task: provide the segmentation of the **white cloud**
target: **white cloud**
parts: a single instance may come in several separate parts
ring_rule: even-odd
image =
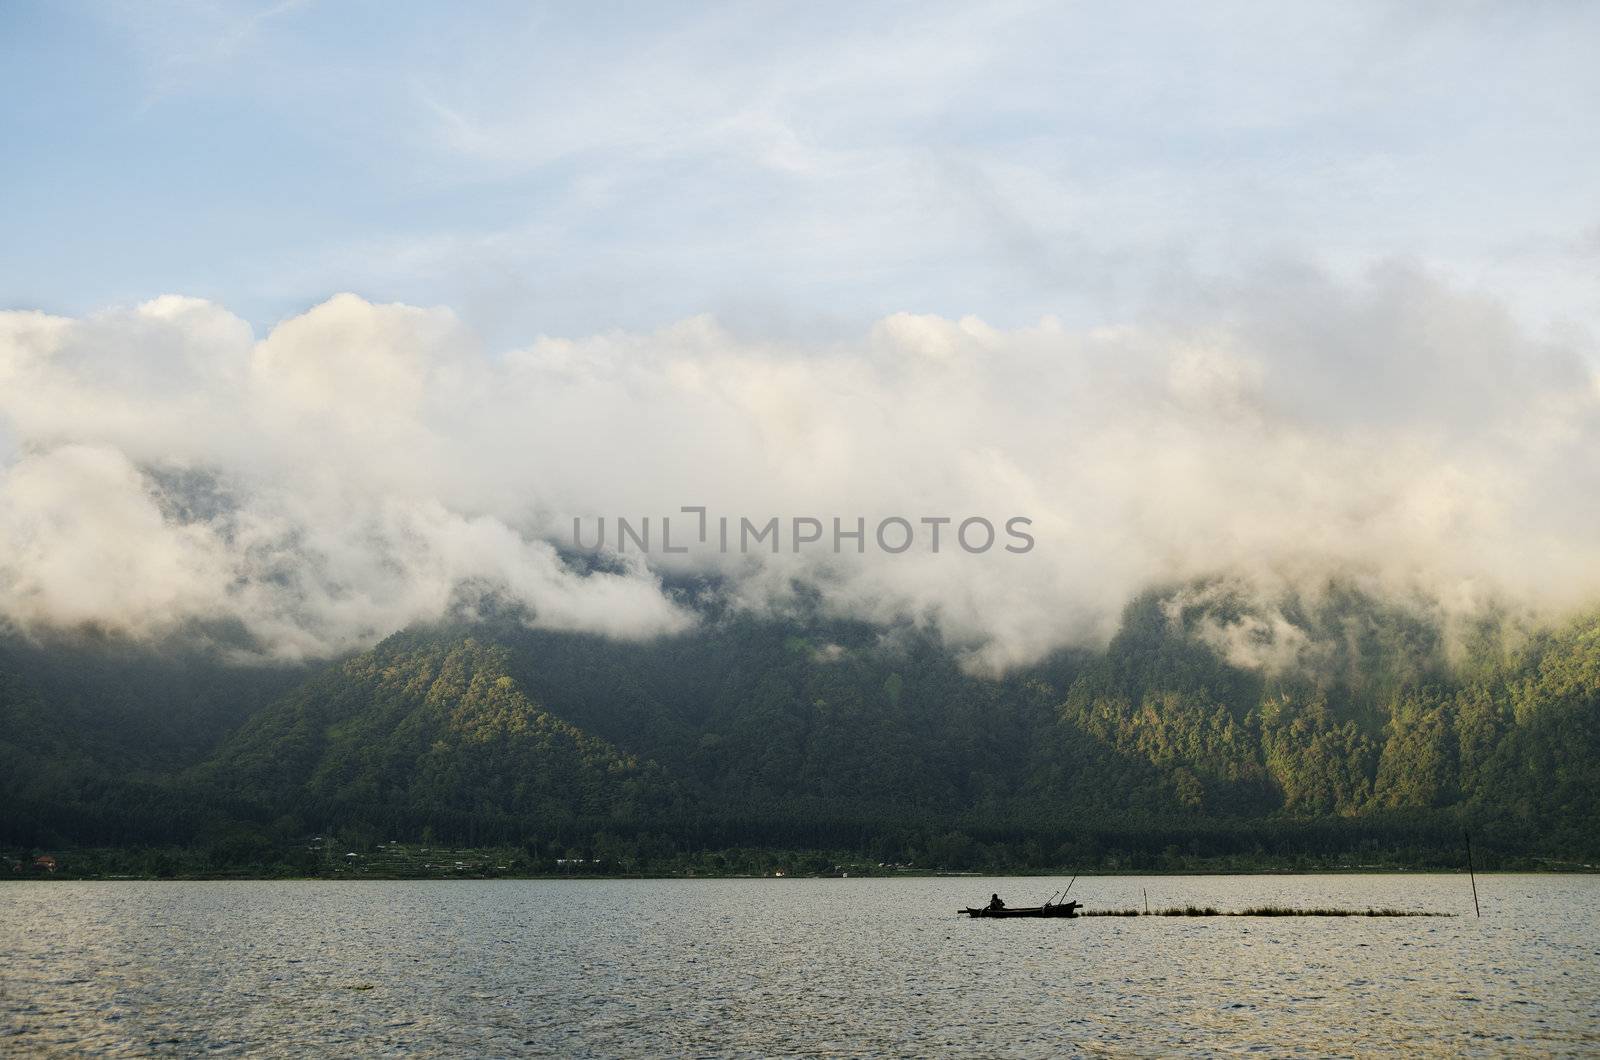
[[[1303,271],[1236,287],[1201,315],[1080,333],[1049,319],[1023,330],[897,313],[852,342],[786,344],[738,339],[704,316],[655,332],[549,339],[491,358],[451,312],[335,297],[260,337],[218,305],[174,297],[74,320],[29,313],[0,314],[0,479],[0,615],[24,626],[90,623],[147,635],[191,619],[240,621],[269,651],[296,656],[340,651],[442,613],[466,593],[487,587],[527,605],[540,625],[634,637],[685,628],[690,619],[663,591],[657,575],[676,569],[720,569],[733,599],[753,608],[784,607],[798,578],[841,615],[933,623],[989,668],[1025,662],[1058,645],[1103,640],[1129,596],[1156,582],[1224,573],[1260,586],[1314,585],[1334,574],[1466,612],[1495,600],[1558,611],[1600,595],[1600,545],[1593,533],[1600,496],[1600,391],[1585,351],[1527,337],[1494,302],[1445,286],[1412,268],[1391,265],[1352,285]],[[735,518],[938,516],[1032,517],[1033,552],[966,555],[946,541],[942,553],[792,554],[777,555],[661,557],[586,578],[567,569],[551,544],[569,542],[572,517],[673,517],[692,503]]]

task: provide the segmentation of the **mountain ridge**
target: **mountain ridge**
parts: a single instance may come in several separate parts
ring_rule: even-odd
[[[242,720],[202,750],[149,755],[122,779],[104,774],[117,742],[99,737],[78,750],[40,689],[57,689],[0,653],[0,762],[8,763],[6,842],[208,843],[224,837],[255,855],[312,833],[415,839],[429,836],[585,848],[602,836],[644,837],[679,850],[714,845],[871,848],[890,858],[943,845],[947,861],[980,864],[997,848],[1013,858],[1098,857],[1122,843],[1192,851],[1359,849],[1420,842],[1443,851],[1470,825],[1488,855],[1594,858],[1600,841],[1600,615],[1538,633],[1491,663],[1451,668],[1439,628],[1366,596],[1329,594],[1314,608],[1290,601],[1267,623],[1249,601],[1183,587],[1146,594],[1129,605],[1121,630],[1104,652],[1067,652],[998,679],[970,674],[934,630],[718,612],[690,633],[639,643],[533,629],[512,617],[403,630],[369,651],[304,671],[296,687],[234,711]],[[1240,665],[1239,629],[1270,655],[1285,636],[1313,665]],[[114,805],[115,829],[94,829],[95,808]]]

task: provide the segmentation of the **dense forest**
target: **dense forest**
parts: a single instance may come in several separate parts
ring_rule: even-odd
[[[1104,651],[1068,651],[999,678],[968,672],[960,650],[926,627],[879,628],[806,614],[761,618],[706,606],[694,632],[642,643],[536,630],[513,614],[402,632],[359,655],[309,667],[231,662],[222,651],[130,645],[102,635],[0,640],[0,845],[17,873],[46,851],[65,865],[208,873],[325,871],[334,842],[349,858],[391,843],[495,849],[498,867],[531,872],[581,864],[595,871],[747,870],[773,864],[953,869],[1329,867],[1457,865],[1466,828],[1488,865],[1570,867],[1600,860],[1600,617],[1531,630],[1502,619],[1454,629],[1419,608],[1383,602],[1344,586],[1270,602],[1211,583],[1152,592],[1129,604],[1119,633]]]

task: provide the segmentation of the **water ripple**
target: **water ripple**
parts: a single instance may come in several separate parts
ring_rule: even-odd
[[[989,1055],[1475,1055],[1600,1053],[1600,878],[1495,875],[1482,880],[1483,920],[1118,919],[957,921],[954,908],[996,890],[1020,902],[1050,893],[1054,881],[1013,880],[25,883],[0,886],[0,1053],[59,1052],[106,1056],[344,1053],[383,1055]],[[1129,906],[1148,888],[1153,904],[1282,904],[1459,908],[1463,880],[1438,876],[1083,878],[1074,893],[1092,906]]]

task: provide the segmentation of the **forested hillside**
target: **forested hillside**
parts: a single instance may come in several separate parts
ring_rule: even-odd
[[[222,820],[270,822],[288,836],[309,829],[358,827],[380,835],[521,833],[527,821],[552,824],[578,820],[660,820],[679,814],[672,786],[653,763],[643,762],[537,707],[505,671],[505,649],[468,638],[456,642],[402,634],[324,674],[257,715],[181,783],[219,801]]]
[[[1600,622],[1593,617],[1532,634],[1498,621],[1452,630],[1419,611],[1335,587],[1310,602],[1287,597],[1266,605],[1217,584],[1150,593],[1129,605],[1121,631],[1104,652],[1068,652],[999,678],[966,672],[959,651],[926,629],[707,612],[695,632],[641,643],[536,631],[511,618],[407,631],[358,656],[308,669],[265,668],[81,644],[9,645],[0,662],[2,841],[19,846],[165,845],[208,849],[213,864],[273,865],[325,832],[356,846],[384,839],[521,845],[537,857],[632,849],[631,866],[725,848],[841,850],[926,867],[1268,863],[1437,863],[1455,857],[1462,827],[1471,827],[1489,859],[1522,864],[1595,860],[1600,850]]]
[[[134,843],[187,840],[200,832],[193,805],[178,794],[175,781],[184,771],[214,751],[219,741],[250,717],[306,680],[305,667],[240,665],[214,649],[190,649],[174,644],[133,644],[90,632],[31,641],[17,636],[0,636],[0,838],[22,843]]]

